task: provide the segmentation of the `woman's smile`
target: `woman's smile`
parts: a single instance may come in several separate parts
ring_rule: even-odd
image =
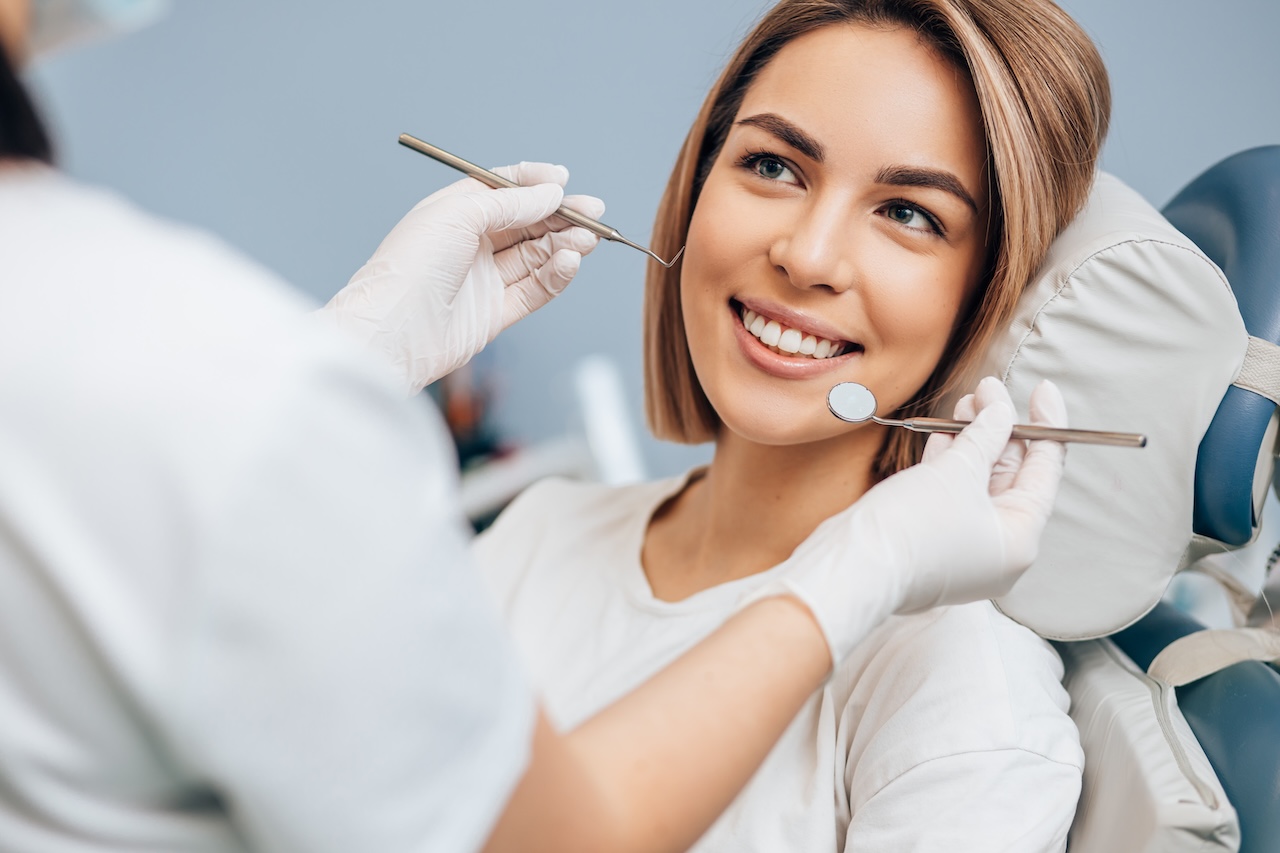
[[[841,369],[865,351],[861,344],[847,340],[823,323],[775,304],[749,300],[730,299],[729,314],[739,348],[750,363],[766,373],[783,379],[804,379]]]

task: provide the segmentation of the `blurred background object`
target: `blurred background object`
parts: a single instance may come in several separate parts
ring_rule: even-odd
[[[574,371],[574,397],[563,433],[519,446],[503,443],[488,422],[482,401],[486,395],[477,393],[466,378],[457,378],[460,370],[431,387],[444,401],[444,411],[460,453],[462,509],[478,532],[488,526],[506,504],[531,483],[549,476],[596,480],[613,486],[643,481],[646,477],[634,421],[617,364],[605,355],[591,355],[578,362]],[[450,417],[451,409],[458,411],[457,427]]]
[[[1211,554],[1193,564],[1192,569],[1175,575],[1164,598],[1208,628],[1260,627],[1267,626],[1280,631],[1280,572],[1275,568],[1280,562],[1280,503],[1274,489],[1267,491],[1259,534],[1252,543],[1240,549]]]

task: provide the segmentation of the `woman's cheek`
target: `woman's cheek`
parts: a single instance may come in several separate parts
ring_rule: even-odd
[[[748,245],[747,231],[739,220],[746,205],[736,206],[729,204],[722,192],[707,193],[700,199],[690,225],[686,251],[697,258],[697,266],[700,272],[710,272],[732,266],[736,259],[741,259]]]
[[[863,291],[869,317],[876,328],[901,341],[930,342],[940,338],[945,341],[960,310],[964,287],[958,276],[951,276],[937,258],[917,259],[900,254],[884,258],[870,270],[872,280]],[[940,353],[945,343],[937,348]]]

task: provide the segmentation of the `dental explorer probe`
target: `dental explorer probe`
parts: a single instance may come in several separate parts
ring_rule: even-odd
[[[401,145],[415,150],[482,182],[492,188],[515,188],[520,185],[411,135],[402,133],[398,140]],[[622,236],[618,230],[562,205],[556,210],[555,215],[573,224],[584,228],[604,239],[624,244],[644,253],[667,268],[671,268],[683,254],[684,247],[668,262],[649,249]]]
[[[900,427],[923,433],[941,432],[955,434],[963,430],[970,422],[924,417],[918,417],[901,420],[881,418],[875,415],[877,404],[873,393],[862,384],[846,382],[832,386],[827,397],[828,408],[837,418],[850,423],[860,423],[870,420],[880,425]],[[1146,447],[1147,437],[1141,434],[1060,428],[1032,425],[1014,425],[1010,438],[1029,440],[1049,440],[1135,448]]]

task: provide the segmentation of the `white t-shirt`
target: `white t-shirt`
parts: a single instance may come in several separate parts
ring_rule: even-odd
[[[1062,851],[1079,796],[1083,758],[1062,685],[1062,662],[1049,644],[984,602],[892,618],[875,630],[806,704],[745,790],[695,847],[700,853],[756,851],[982,851]],[[544,481],[523,493],[473,545],[548,713],[560,727],[574,727],[645,680],[724,622],[744,596],[778,569],[713,587],[676,603],[657,600],[648,585],[639,557],[648,521],[657,507],[683,487],[685,478],[620,488],[555,480]]]
[[[456,510],[455,466],[437,414],[401,399],[390,377],[345,341],[305,316],[309,306],[268,275],[207,237],[155,221],[110,195],[82,188],[45,167],[0,166],[0,849],[7,851],[472,851],[482,844],[527,762],[535,706],[490,598],[468,567],[467,544]]]

